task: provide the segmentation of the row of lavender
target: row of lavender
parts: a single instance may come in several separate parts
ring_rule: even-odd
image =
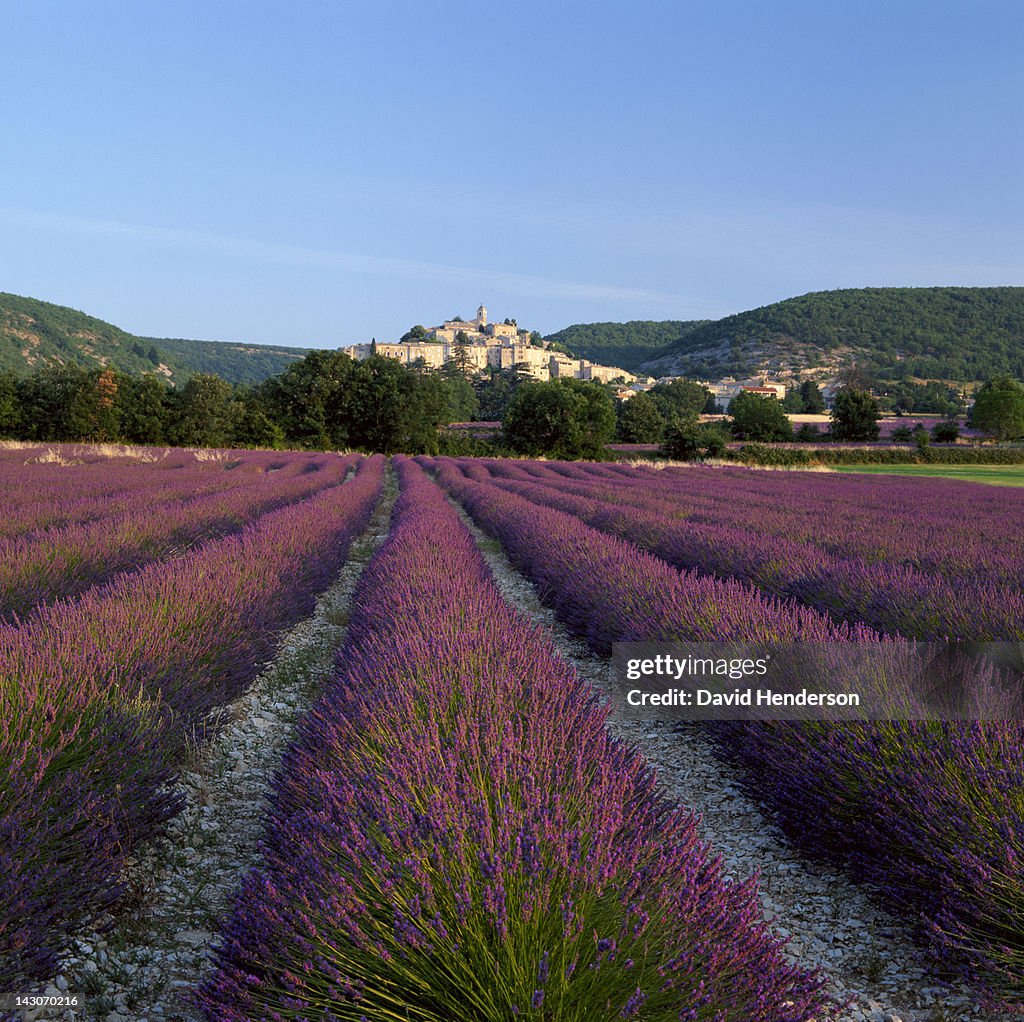
[[[78,479],[51,478],[48,489],[55,501],[72,505],[77,521],[0,541],[0,563],[4,564],[0,586],[0,620],[13,621],[41,603],[71,597],[122,572],[136,569],[158,558],[186,550],[203,539],[238,531],[254,516],[305,498],[342,481],[358,460],[358,455],[343,457],[296,454],[277,458],[280,468],[272,473],[232,471],[175,473],[169,484],[164,471],[156,472],[143,466],[135,471],[145,481],[121,497],[119,511],[108,493],[74,499]],[[107,466],[92,473],[107,476]]]
[[[952,480],[783,472],[754,472],[737,468],[721,469],[697,466],[659,470],[630,466],[562,463],[549,465],[559,474],[583,481],[604,480],[623,492],[641,489],[644,497],[669,502],[671,515],[702,524],[723,524],[775,537],[803,541],[833,555],[899,564],[952,579],[977,578],[1020,585],[1024,578],[1024,569],[1019,556],[1019,536],[1024,530],[1024,505],[1012,490]]]
[[[640,757],[608,734],[595,695],[556,654],[548,637],[503,602],[467,530],[439,491],[410,460],[398,461],[402,486],[389,537],[360,580],[346,645],[339,656],[337,677],[300,727],[273,789],[263,865],[244,882],[213,978],[202,987],[201,1002],[210,1020],[455,1020],[558,1019],[564,1022],[617,1018],[793,1022],[810,1018],[822,1004],[819,980],[785,963],[756,913],[753,883],[727,884],[708,848],[697,839],[693,815],[658,798],[652,773]]]
[[[830,553],[812,543],[748,526],[729,524],[730,510],[745,494],[726,492],[722,497],[722,522],[678,516],[678,508],[686,499],[667,496],[655,473],[627,478],[625,487],[607,479],[593,481],[570,478],[563,466],[505,462],[464,463],[468,470],[539,505],[563,510],[599,530],[637,544],[677,567],[748,582],[777,597],[792,598],[851,625],[863,624],[880,631],[922,640],[969,639],[981,641],[1010,641],[1024,638],[1024,590],[1019,582],[997,581],[988,578],[963,576],[952,578],[906,565]],[[872,525],[863,522],[861,526],[870,543]]]
[[[161,500],[187,489],[196,496],[217,491],[231,483],[231,474],[224,472],[221,465],[197,461],[182,450],[179,457],[163,459],[156,463],[145,460],[128,461],[124,459],[73,465],[28,460],[0,462],[0,481],[7,505],[0,527],[0,540],[31,536],[50,529],[96,519],[109,509],[113,514],[139,505],[139,493],[154,492]],[[250,475],[247,464],[239,474]]]
[[[235,477],[274,474],[299,459],[311,465],[325,462],[330,456],[261,451],[207,452],[176,448],[157,449],[143,448],[118,449],[114,454],[76,456],[77,448],[67,444],[42,449],[53,456],[40,455],[39,448],[0,450],[0,484],[5,496],[5,513],[0,523],[0,539],[7,539],[96,518],[109,510],[115,513],[138,505],[140,493],[154,492],[162,500],[187,490],[198,496],[233,484]]]
[[[0,989],[14,989],[27,977],[51,975],[64,935],[82,919],[116,899],[118,868],[135,843],[152,835],[179,807],[168,785],[190,729],[214,706],[238,694],[270,653],[276,632],[311,610],[316,594],[337,574],[353,538],[364,528],[381,491],[385,461],[379,457],[361,461],[353,480],[257,518],[238,535],[209,541],[185,556],[149,566],[90,590],[75,603],[56,603],[31,615],[21,626],[0,625],[0,819]]]
[[[750,787],[770,804],[792,839],[812,853],[834,858],[920,920],[922,936],[938,954],[1010,1004],[1024,1001],[1024,730],[1019,723],[927,724],[911,723],[796,723],[716,725],[715,735],[724,753],[741,761]],[[497,537],[518,567],[535,583],[542,598],[595,649],[605,653],[613,641],[655,640],[804,639],[811,641],[872,640],[865,627],[837,624],[813,608],[767,596],[748,585],[679,569],[627,542],[585,526],[579,519],[507,491],[478,464],[437,460],[438,477],[481,526]],[[879,642],[880,657],[900,642]]]

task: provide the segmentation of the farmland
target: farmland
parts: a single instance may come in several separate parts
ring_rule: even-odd
[[[1024,466],[970,465],[864,465],[862,466],[838,466],[835,470],[841,472],[856,472],[873,474],[936,477],[1005,486],[1024,487]]]
[[[21,446],[0,451],[6,507],[0,526],[0,765],[0,991],[82,983],[98,920],[125,916],[125,887],[155,842],[173,843],[196,800],[189,780],[247,694],[287,652],[281,636],[319,611],[317,599],[346,570],[352,587],[322,655],[325,677],[309,678],[282,739],[283,757],[266,759],[266,797],[245,789],[258,837],[223,903],[198,932],[196,969],[177,995],[84,1017],[192,1019],[676,1019],[799,1022],[864,1018],[882,1000],[906,1022],[1001,1018],[1024,1001],[1024,737],[982,660],[969,675],[979,710],[977,721],[730,721],[693,728],[625,725],[599,682],[613,643],[634,640],[865,643],[894,666],[916,640],[1024,641],[1024,508],[1014,490],[944,480],[686,468],[320,453]],[[813,889],[824,904],[856,903],[914,944],[921,974],[904,965],[887,986],[883,973],[906,948],[871,934],[876,960],[853,985],[845,957],[816,951],[791,891]],[[682,761],[744,807],[761,860],[735,856],[728,816],[716,817],[714,838],[666,779]],[[773,912],[751,873],[765,870]],[[249,760],[258,741],[224,755]]]

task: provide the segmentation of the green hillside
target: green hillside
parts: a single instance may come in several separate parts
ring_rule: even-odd
[[[716,378],[769,372],[783,374],[811,367],[838,368],[854,362],[886,379],[936,379],[968,382],[985,379],[1001,371],[1024,377],[1024,287],[965,288],[961,287],[927,288],[863,288],[811,293],[696,327],[646,363],[649,371]]]
[[[234,383],[254,384],[281,373],[291,364],[307,355],[311,349],[216,341],[157,338],[143,338],[145,343],[154,345],[161,351],[168,354],[177,364],[184,366],[188,374],[200,372],[215,374]]]
[[[134,336],[106,322],[70,308],[38,300],[0,292],[0,371],[8,370],[24,377],[46,366],[72,364],[89,368],[106,365],[132,375],[157,375],[179,384],[195,373],[215,373],[233,383],[255,383],[281,372],[293,361],[304,356],[309,349],[303,349],[228,342],[158,339]]]
[[[559,343],[575,355],[597,363],[615,366],[635,372],[644,361],[685,338],[690,332],[710,321],[671,321],[631,321],[624,323],[607,322],[572,325],[546,337],[546,341]]]
[[[89,368],[106,364],[131,374],[156,373],[174,380],[184,368],[171,362],[158,348],[110,324],[70,308],[16,295],[0,292],[0,368],[24,376],[49,365],[74,364]]]

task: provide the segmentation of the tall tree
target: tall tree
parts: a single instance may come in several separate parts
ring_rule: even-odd
[[[836,396],[831,414],[831,434],[835,439],[854,441],[869,441],[878,439],[880,431],[878,424],[881,412],[877,400],[867,391],[845,386]]]
[[[706,406],[710,392],[704,385],[692,380],[678,379],[657,384],[647,392],[656,403],[666,422],[676,414],[685,418],[699,416]]]
[[[772,397],[768,397],[742,390],[730,403],[731,429],[734,436],[739,439],[770,442],[791,440],[793,435],[792,427],[780,402]]]
[[[459,329],[456,333],[448,362],[455,371],[465,376],[471,375],[475,367],[470,352],[469,338],[465,331]]]
[[[617,417],[617,436],[622,443],[659,443],[665,431],[666,423],[654,399],[642,391],[619,403]]]
[[[118,435],[117,378],[111,369],[86,369],[71,365],[46,368],[17,384],[18,403],[21,410],[21,431],[26,439],[45,440],[98,441],[114,439]]]
[[[503,424],[503,437],[514,451],[531,456],[545,455],[568,459],[599,459],[605,456],[605,446],[614,437],[615,411],[613,400],[603,388],[592,383],[569,379],[544,382],[532,382],[519,387],[508,407]]]
[[[826,409],[826,404],[820,388],[814,380],[804,380],[799,389],[799,393],[802,404],[802,411],[807,414],[823,414]]]
[[[342,396],[354,375],[356,362],[343,352],[317,350],[291,365],[285,372],[263,384],[259,391],[267,416],[282,428],[290,444],[317,449],[345,449],[349,444],[348,422]]]
[[[1009,440],[1024,436],[1024,387],[1010,376],[1002,375],[989,380],[977,392],[971,414],[971,422],[974,427],[999,440]]]
[[[168,425],[173,395],[167,384],[153,376],[136,377],[124,375],[119,377],[118,402],[120,417],[120,434],[122,439],[130,443],[147,444],[164,444],[168,438]]]
[[[16,435],[21,419],[17,388],[17,378],[13,372],[5,371],[0,373],[0,437],[12,437]]]
[[[176,443],[187,446],[208,447],[224,447],[229,446],[242,409],[233,399],[233,389],[230,383],[213,374],[197,374],[188,380],[176,398],[173,411],[172,438]]]

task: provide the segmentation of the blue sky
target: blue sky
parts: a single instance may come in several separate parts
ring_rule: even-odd
[[[472,314],[482,300],[495,315],[547,333],[576,321],[713,318],[813,290],[843,287],[1024,284],[1024,5],[1017,0],[777,2],[428,2],[52,2],[5,4],[5,52],[0,67],[3,143],[0,165],[0,289],[77,307],[136,333],[331,347],[369,338],[393,339],[414,323]]]

